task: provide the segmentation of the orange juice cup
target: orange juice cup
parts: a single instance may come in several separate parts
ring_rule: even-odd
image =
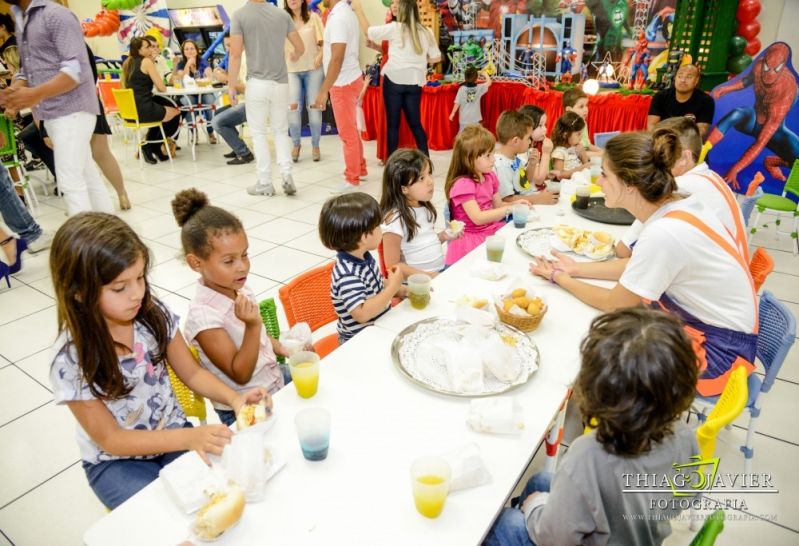
[[[303,398],[312,398],[316,393],[318,388],[319,374],[319,356],[315,353],[307,351],[298,351],[289,358],[289,368],[293,383],[298,395]]]
[[[442,511],[449,491],[451,472],[450,466],[443,458],[434,456],[425,456],[417,459],[412,463],[410,471],[412,483],[412,489],[415,505],[418,512],[428,518],[437,518]]]

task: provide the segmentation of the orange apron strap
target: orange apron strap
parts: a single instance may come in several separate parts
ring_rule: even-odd
[[[729,254],[741,267],[744,271],[750,283],[755,312],[755,328],[753,333],[757,333],[759,324],[757,300],[754,284],[749,267],[739,252],[718,234],[695,216],[684,211],[672,211],[663,216],[666,218],[673,218],[685,221],[699,230]]]
[[[741,254],[748,264],[749,259],[748,246],[748,242],[746,237],[745,228],[741,221],[741,216],[739,213],[740,208],[732,192],[725,182],[717,176],[705,175],[701,175],[711,182],[720,194],[724,197],[736,226],[736,233],[732,235],[735,240]]]

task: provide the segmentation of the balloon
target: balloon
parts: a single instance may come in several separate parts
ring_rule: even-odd
[[[391,3],[392,0],[382,0],[383,5],[386,7],[390,7]]]
[[[734,74],[739,74],[748,67],[751,63],[753,58],[748,55],[744,54],[733,58],[728,61],[727,67],[728,71]]]
[[[755,20],[761,9],[761,6],[759,0],[741,0],[738,6],[736,16],[737,20],[741,23],[747,23]]]
[[[733,36],[730,41],[729,48],[729,56],[734,57],[739,55],[743,53],[747,45],[747,40],[740,36]]]
[[[143,0],[102,0],[101,4],[103,8],[111,10],[128,10],[133,8],[141,4]]]
[[[748,41],[756,37],[759,33],[761,29],[759,22],[755,20],[745,23],[741,23],[738,27],[737,34],[744,38]]]
[[[83,32],[86,37],[105,36],[109,36],[115,33],[118,29],[120,25],[120,20],[118,12],[114,11],[101,10],[95,17],[94,21],[89,21],[83,24]]]
[[[757,38],[748,41],[746,48],[745,46],[744,52],[748,55],[754,57],[761,49],[761,41]]]

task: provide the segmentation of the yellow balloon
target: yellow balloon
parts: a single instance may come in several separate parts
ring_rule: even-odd
[[[163,36],[157,28],[153,27],[145,34],[154,38],[155,38],[158,44],[159,49],[163,49]]]

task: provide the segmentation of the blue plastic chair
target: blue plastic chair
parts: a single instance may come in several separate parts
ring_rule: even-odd
[[[796,332],[796,319],[788,308],[769,291],[764,291],[760,298],[759,313],[759,330],[756,355],[765,370],[765,378],[753,372],[748,379],[748,389],[749,395],[746,407],[750,416],[745,444],[739,448],[745,454],[745,473],[752,473],[752,460],[754,453],[752,442],[756,429],[756,420],[761,411],[761,396],[770,390],[790,349],[795,342]],[[700,403],[713,405],[718,401],[719,397],[696,397]],[[704,421],[707,417],[703,414],[699,414],[700,421]]]
[[[764,192],[761,187],[757,187],[754,194],[745,198],[741,203],[741,209],[743,216],[745,226],[748,226],[751,215],[756,203],[758,199],[763,196]]]

